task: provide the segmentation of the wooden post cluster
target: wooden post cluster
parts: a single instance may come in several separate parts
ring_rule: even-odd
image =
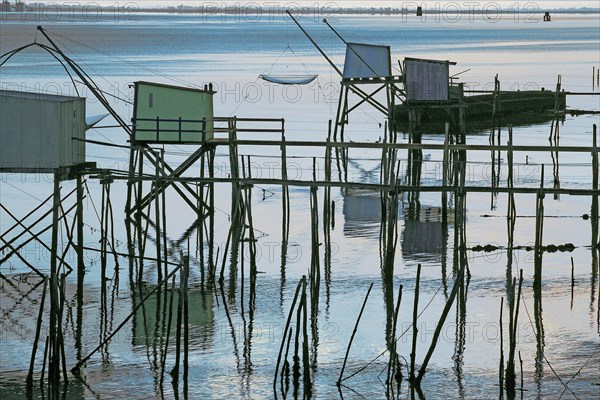
[[[291,369],[294,397],[297,397],[300,389],[300,377],[302,377],[302,385],[305,397],[310,399],[312,391],[312,383],[310,369],[308,334],[308,320],[306,286],[307,288],[306,276],[303,276],[298,284],[290,309],[284,330],[274,373],[273,386],[274,393],[277,394],[277,380],[280,379],[281,392],[285,398],[289,389],[288,383],[290,368],[287,359],[288,350],[286,350],[285,357],[282,365],[283,348],[289,349],[292,338],[292,334],[291,321],[295,311],[296,319],[296,324],[294,340],[294,347],[293,364]]]
[[[515,351],[517,342],[518,322],[519,306],[520,302],[523,278],[523,271],[520,270],[518,286],[518,290],[516,293],[516,297],[514,297],[517,287],[516,278],[513,278],[512,291],[511,297],[513,297],[510,302],[509,339],[509,352],[507,362],[505,380],[505,387],[509,398],[514,398],[514,395],[516,387],[516,379],[514,359],[515,359]]]
[[[391,337],[392,337],[389,361],[388,362],[386,384],[386,390],[388,397],[394,397],[394,387],[398,388],[397,389],[396,393],[400,393],[400,387],[403,377],[402,370],[402,366],[400,361],[400,357],[397,351],[397,342],[396,331],[400,307],[402,299],[402,295],[403,285],[400,285],[398,291],[398,296],[395,308],[393,320],[392,333]]]

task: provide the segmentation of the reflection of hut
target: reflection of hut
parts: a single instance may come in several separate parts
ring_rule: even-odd
[[[442,211],[440,207],[435,207],[421,206],[418,211],[413,213],[409,212],[405,214],[404,225],[404,229],[402,235],[402,254],[405,259],[413,259],[417,261],[432,261],[436,262],[441,260],[442,250],[442,245],[445,238],[442,229]],[[448,211],[449,224],[454,212]]]
[[[378,235],[379,230],[379,226],[381,219],[381,204],[380,191],[376,190],[370,190],[349,188],[343,191],[344,199],[343,211],[344,219],[344,235],[348,237],[361,237]]]
[[[154,339],[166,334],[166,328],[169,316],[169,307],[171,292],[173,296],[172,318],[170,336],[175,337],[177,328],[176,320],[179,295],[178,288],[173,291],[169,290],[160,292],[160,299],[158,294],[151,296],[145,301],[143,306],[138,309],[133,320],[133,345],[144,345],[148,343],[152,343]],[[189,290],[188,299],[190,339],[192,343],[196,342],[194,348],[204,349],[209,346],[215,330],[214,324],[213,297],[205,291],[195,290]],[[137,290],[132,298],[134,305],[141,299]],[[142,297],[153,288],[145,287],[142,292]]]
[[[442,252],[442,244],[445,237],[442,231],[442,207],[420,205],[415,208],[398,207],[398,218],[402,217],[404,227],[402,231],[401,244],[403,257],[407,259],[440,261]],[[344,224],[344,237],[367,237],[378,238],[380,233],[382,206],[380,190],[353,188],[347,188],[342,191],[344,202],[343,206]],[[358,163],[350,161],[353,166],[361,171],[366,181],[373,181],[372,173],[377,169],[369,171],[364,170]],[[448,208],[448,224],[453,223],[453,211]]]

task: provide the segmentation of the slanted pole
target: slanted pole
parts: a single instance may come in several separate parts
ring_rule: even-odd
[[[343,75],[341,71],[326,54],[310,35],[304,29],[295,18],[289,11],[290,10],[286,10],[286,12],[290,17],[293,21],[300,29],[311,42],[315,47],[334,69],[341,77]]]

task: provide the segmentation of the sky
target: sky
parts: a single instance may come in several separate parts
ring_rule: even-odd
[[[580,8],[584,7],[600,9],[600,0],[539,0],[535,1],[519,0],[458,0],[454,1],[442,0],[433,1],[427,0],[412,0],[391,1],[369,0],[244,0],[107,0],[25,0],[26,3],[42,2],[47,3],[62,3],[74,5],[79,4],[91,4],[104,6],[134,4],[140,7],[159,7],[176,6],[182,4],[190,6],[229,6],[238,5],[242,7],[249,5],[264,7],[273,7],[292,8],[296,6],[332,6],[342,8],[388,7],[397,8],[413,8],[416,4],[430,10],[442,9],[447,10],[480,10],[489,7],[507,9],[513,9],[517,8],[526,12],[538,10],[569,8]]]

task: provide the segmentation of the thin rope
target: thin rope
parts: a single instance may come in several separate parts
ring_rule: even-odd
[[[294,56],[299,60],[302,65],[305,72],[305,73],[309,74],[308,69],[306,65],[298,55],[294,52],[292,48],[288,46],[288,47]]]
[[[282,57],[286,52],[288,49],[292,50],[291,49],[288,43],[288,46],[284,50],[271,65],[268,72],[267,73],[269,76],[272,72],[272,70],[275,64],[277,64]]]

